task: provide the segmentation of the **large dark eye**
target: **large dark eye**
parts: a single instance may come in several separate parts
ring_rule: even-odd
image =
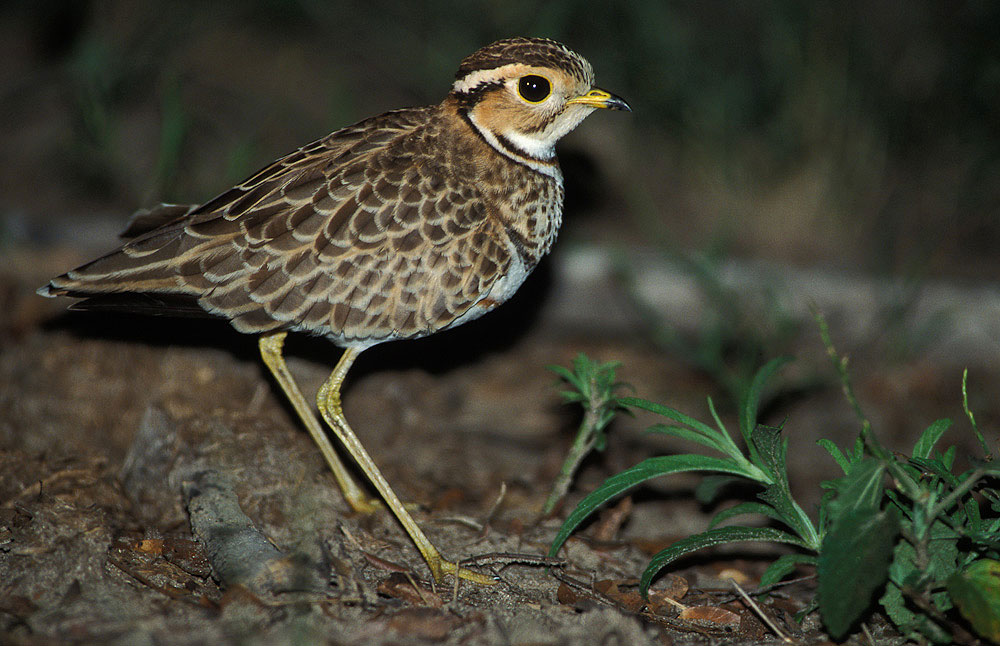
[[[525,100],[532,103],[538,103],[543,101],[550,95],[551,90],[550,82],[544,77],[537,75],[528,75],[523,77],[519,81],[518,90],[521,97]]]

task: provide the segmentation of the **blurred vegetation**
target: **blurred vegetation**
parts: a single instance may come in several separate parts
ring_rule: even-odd
[[[622,242],[653,239],[676,248],[706,247],[724,240],[733,253],[912,274],[977,274],[991,267],[1000,236],[1000,4],[987,0],[956,3],[902,0],[881,3],[783,0],[766,4],[743,1],[600,3],[425,2],[286,0],[247,0],[227,3],[53,0],[43,3],[15,0],[0,10],[13,62],[5,74],[0,106],[13,120],[52,118],[63,131],[21,141],[25,157],[65,175],[73,198],[101,199],[119,208],[163,200],[204,199],[275,156],[341,125],[391,107],[439,101],[461,57],[493,39],[514,35],[546,35],[566,42],[594,62],[601,84],[627,97],[636,109],[632,121],[597,126],[567,142],[567,148],[585,148],[617,191],[602,207],[615,210]],[[33,102],[53,101],[61,116],[29,114]],[[32,208],[15,190],[3,209]]]

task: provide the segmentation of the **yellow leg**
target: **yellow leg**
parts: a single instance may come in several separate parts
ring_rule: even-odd
[[[457,564],[444,560],[407,511],[348,424],[343,414],[340,396],[340,390],[348,369],[360,353],[359,349],[347,348],[333,371],[318,393],[318,407],[322,416],[381,495],[387,505],[403,526],[426,561],[435,580],[440,582],[445,574],[449,574],[478,583],[487,585],[495,583],[493,578],[461,568]]]
[[[372,501],[355,482],[338,456],[326,433],[300,391],[283,358],[282,349],[287,332],[278,332],[259,337],[259,346],[262,359],[292,404],[313,440],[318,446],[350,507],[357,512],[370,513],[378,509],[378,500]]]

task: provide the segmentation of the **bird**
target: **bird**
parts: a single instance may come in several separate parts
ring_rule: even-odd
[[[626,100],[595,86],[593,67],[579,54],[552,39],[516,37],[496,41],[463,58],[449,92],[439,105],[395,109],[336,131],[269,164],[238,185],[199,205],[163,204],[134,215],[118,248],[55,278],[37,291],[41,296],[79,298],[70,309],[120,310],[165,315],[201,314],[225,319],[239,332],[258,336],[260,356],[322,453],[350,507],[367,513],[378,506],[351,477],[285,363],[282,347],[290,331],[323,337],[344,351],[315,398],[320,415],[412,539],[436,582],[448,575],[487,585],[496,579],[445,559],[416,523],[347,422],[341,404],[341,388],[350,367],[364,350],[385,342],[419,338],[472,321],[508,300],[552,247],[562,220],[564,185],[554,145],[597,109],[632,111]]]

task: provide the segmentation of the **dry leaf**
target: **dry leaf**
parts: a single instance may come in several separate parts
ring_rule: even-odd
[[[560,604],[567,605],[574,605],[578,602],[580,597],[573,588],[564,583],[560,583],[556,595],[557,600]]]
[[[661,614],[669,608],[675,608],[683,605],[678,602],[687,594],[689,587],[689,582],[684,578],[674,574],[668,574],[657,584],[658,588],[648,590],[648,599],[650,608],[654,613]]]
[[[649,590],[650,598],[655,594],[659,597],[680,600],[686,595],[689,589],[689,583],[684,577],[670,573],[657,582],[656,587]]]
[[[664,536],[653,539],[635,539],[631,541],[633,545],[647,555],[652,556],[669,547],[680,540],[687,537],[683,535],[673,535],[669,536]]]
[[[0,597],[0,612],[8,614],[21,620],[25,619],[35,612],[39,607],[27,597],[19,595],[5,595]]]
[[[158,556],[163,552],[164,541],[161,539],[140,539],[133,542],[131,546],[133,550],[146,554]]]
[[[621,528],[632,512],[633,506],[632,497],[626,496],[614,506],[601,512],[599,519],[592,534],[595,540],[605,542],[609,542],[614,540]]]
[[[400,599],[417,606],[427,606],[433,608],[440,608],[443,604],[441,597],[435,592],[415,586],[413,579],[401,573],[393,573],[377,587],[379,593],[393,598]]]
[[[440,642],[447,638],[455,623],[455,619],[450,616],[428,608],[412,608],[403,610],[390,617],[387,623],[388,628],[411,639],[415,638],[435,642]]]
[[[638,592],[637,587],[637,581],[633,580],[603,580],[599,581],[594,584],[594,589],[603,594],[617,603],[629,612],[639,613],[646,604],[645,601]],[[632,586],[634,589],[626,590],[621,590],[619,586]]]
[[[698,606],[685,609],[680,614],[681,620],[703,623],[709,623],[721,628],[725,628],[736,630],[739,628],[741,620],[739,615],[731,611],[721,608],[713,606]]]
[[[431,509],[435,511],[453,509],[461,503],[465,501],[466,495],[464,489],[453,487],[443,492],[431,505]]]
[[[191,575],[206,579],[211,573],[211,566],[206,552],[202,544],[198,541],[190,538],[172,537],[162,540],[162,551],[165,559]]]

